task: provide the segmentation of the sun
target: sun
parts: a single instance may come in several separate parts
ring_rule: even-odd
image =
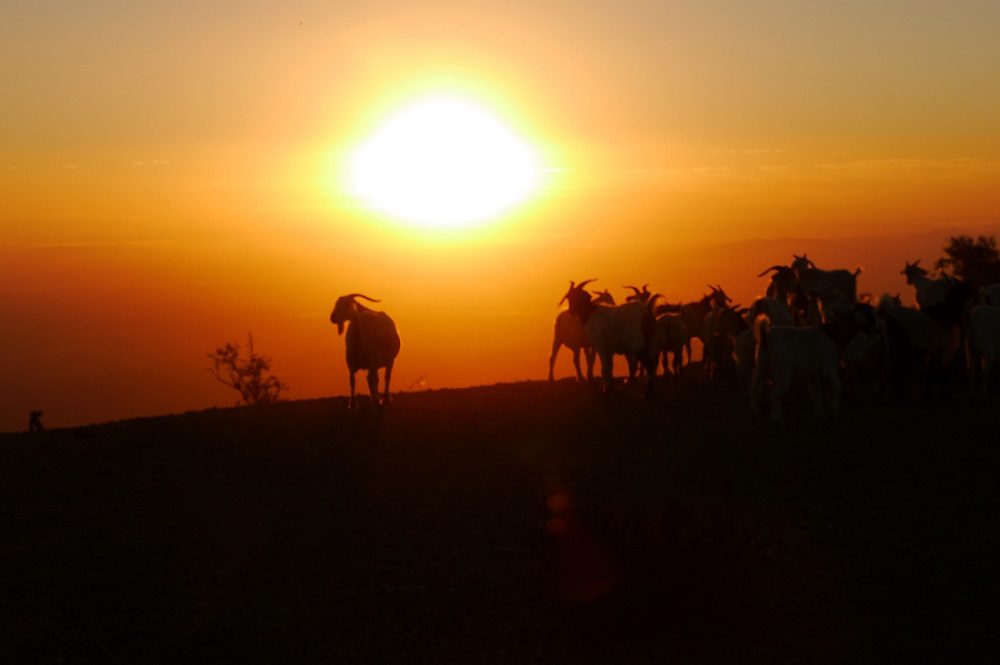
[[[349,163],[348,190],[370,208],[395,219],[426,228],[460,228],[494,219],[528,198],[537,190],[540,172],[537,152],[484,107],[460,98],[437,96],[416,101],[385,120],[373,135],[353,152]]]

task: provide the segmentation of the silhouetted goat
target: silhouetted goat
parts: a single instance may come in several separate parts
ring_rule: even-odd
[[[393,320],[385,313],[371,310],[356,302],[357,297],[373,302],[380,301],[358,293],[338,297],[330,317],[331,323],[337,324],[338,334],[343,334],[344,326],[348,325],[346,340],[346,360],[349,372],[350,393],[349,408],[355,406],[355,373],[360,370],[367,370],[367,380],[373,405],[380,407],[378,395],[378,369],[385,367],[384,392],[384,402],[390,402],[390,382],[393,365],[401,347],[399,335]]]

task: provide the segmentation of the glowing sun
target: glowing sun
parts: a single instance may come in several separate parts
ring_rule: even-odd
[[[358,147],[351,159],[348,186],[352,193],[373,209],[394,218],[428,228],[456,228],[494,218],[527,198],[537,188],[539,177],[538,157],[531,146],[506,127],[501,121],[480,106],[460,99],[436,97],[414,103],[386,120],[372,136]]]

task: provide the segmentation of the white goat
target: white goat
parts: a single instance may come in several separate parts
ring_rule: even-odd
[[[911,264],[906,260],[904,269],[899,273],[906,277],[907,284],[914,286],[917,306],[922,309],[942,304],[945,300],[952,285],[948,277],[933,279],[927,277],[927,270],[919,266],[920,259]]]
[[[981,305],[971,309],[969,324],[969,352],[970,356],[969,369],[973,376],[972,384],[976,395],[984,404],[989,402],[989,378],[991,366],[1000,358],[1000,307],[989,305]]]
[[[367,370],[367,381],[372,402],[377,408],[381,405],[378,396],[378,370],[384,367],[384,403],[390,402],[390,383],[393,366],[400,349],[400,338],[393,320],[385,312],[374,311],[356,302],[357,297],[373,302],[381,302],[357,292],[338,298],[330,317],[330,322],[337,325],[338,335],[343,334],[345,323],[348,327],[345,343],[350,389],[349,409],[355,407],[355,373],[360,370]]]
[[[611,391],[613,379],[613,357],[617,354],[624,355],[629,363],[629,376],[633,375],[637,360],[645,367],[647,373],[646,396],[652,396],[654,390],[657,359],[653,351],[653,340],[655,325],[652,310],[653,303],[630,302],[615,306],[603,305],[595,302],[584,288],[591,280],[587,280],[570,288],[566,295],[571,313],[584,323],[588,338],[601,362],[603,388],[605,392]]]
[[[595,356],[593,348],[590,343],[583,323],[566,309],[560,312],[555,321],[553,339],[549,361],[549,371],[548,378],[550,382],[554,381],[554,367],[560,346],[565,346],[571,351],[574,368],[579,382],[584,382],[584,377],[580,365],[580,352],[583,351],[587,365],[587,381],[592,381]],[[596,295],[595,302],[604,304],[615,305],[614,297],[606,290]],[[570,281],[570,289],[574,289],[574,283]],[[565,295],[559,305],[566,300]]]
[[[758,318],[754,327],[757,346],[756,362],[753,373],[751,389],[751,412],[755,421],[759,421],[759,403],[769,378],[773,383],[771,390],[771,420],[778,423],[783,423],[782,401],[796,373],[805,374],[816,417],[823,417],[822,384],[826,383],[830,392],[829,408],[834,415],[838,412],[841,389],[838,373],[840,350],[856,333],[874,326],[874,313],[869,305],[857,305],[852,311],[829,323],[802,327],[771,326],[765,317]]]

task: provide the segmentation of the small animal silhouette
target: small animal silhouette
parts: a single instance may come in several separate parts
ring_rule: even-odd
[[[43,413],[41,410],[30,411],[29,426],[29,432],[40,432],[46,430],[41,421]]]

